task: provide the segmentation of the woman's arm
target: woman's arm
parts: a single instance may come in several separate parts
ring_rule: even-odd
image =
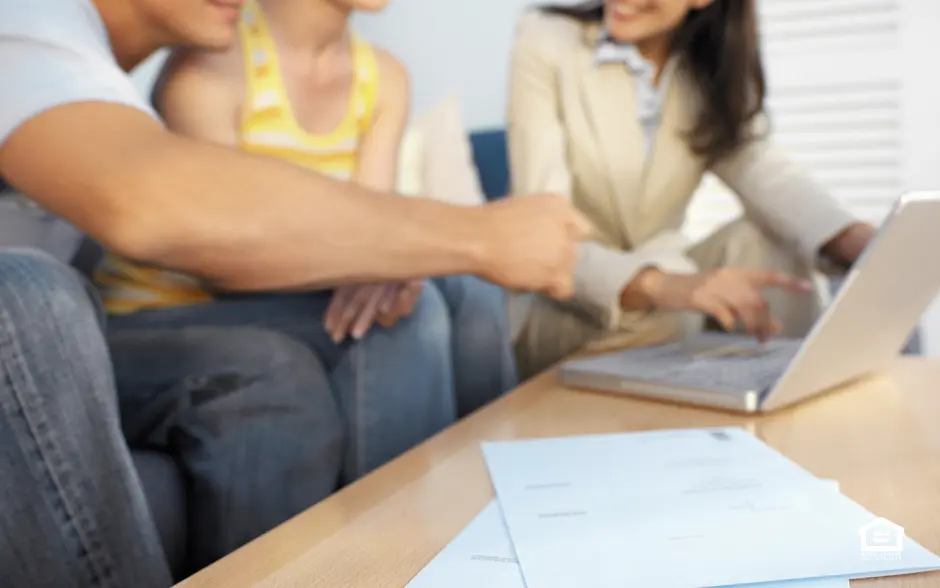
[[[812,264],[820,260],[821,254],[833,257],[832,261],[851,263],[857,255],[853,247],[843,247],[842,235],[851,236],[861,223],[819,183],[773,146],[770,138],[764,137],[747,145],[736,153],[716,163],[712,171],[739,196],[747,214],[769,230],[802,258]]]
[[[568,50],[560,36],[565,33],[554,27],[565,24],[537,13],[525,15],[519,25],[511,59],[508,119],[508,143],[512,182],[512,193],[517,194],[547,192],[571,198],[573,181],[566,154],[566,132],[560,109],[555,59],[556,52]],[[574,273],[575,285],[574,298],[602,324],[610,328],[616,327],[622,310],[644,311],[649,304],[641,283],[633,284],[634,279],[646,268],[658,268],[666,272],[679,273],[695,272],[696,267],[679,253],[659,252],[628,252],[607,247],[597,242],[586,242],[579,247],[579,260]]]

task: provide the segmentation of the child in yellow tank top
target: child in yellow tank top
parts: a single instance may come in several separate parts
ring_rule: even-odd
[[[294,114],[275,40],[265,14],[257,0],[248,0],[238,27],[240,52],[244,74],[245,96],[238,128],[238,146],[244,150],[280,159],[340,180],[354,180],[362,139],[373,124],[378,99],[379,75],[376,50],[356,33],[350,33],[350,53],[353,77],[346,113],[330,133],[316,134],[307,132]],[[194,278],[174,272],[145,266],[109,253],[95,272],[95,281],[101,291],[105,306],[110,314],[128,314],[136,311],[210,302],[215,298],[211,290]]]

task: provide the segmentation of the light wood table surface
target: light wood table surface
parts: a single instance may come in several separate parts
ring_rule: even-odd
[[[743,426],[820,478],[837,479],[843,492],[869,510],[903,526],[907,536],[940,554],[940,359],[900,359],[892,374],[825,395],[777,414],[753,417],[568,389],[557,386],[554,374],[544,375],[470,417],[181,584],[185,588],[223,587],[296,588],[403,588],[494,496],[479,447],[480,441],[692,427]],[[940,588],[940,574],[934,573],[852,583],[853,587]]]

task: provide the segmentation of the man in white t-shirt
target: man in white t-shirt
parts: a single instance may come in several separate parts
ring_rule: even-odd
[[[0,0],[0,175],[43,207],[123,256],[197,276],[228,290],[247,292],[309,288],[365,281],[396,281],[451,274],[475,274],[509,288],[569,295],[576,245],[589,229],[567,203],[544,195],[473,209],[394,197],[308,173],[284,163],[171,135],[138,95],[126,73],[162,45],[229,46],[240,9],[240,0]],[[0,563],[5,585],[34,587],[166,587],[172,576],[127,447],[128,440],[180,452],[190,483],[190,551],[198,568],[291,516],[331,490],[343,433],[313,355],[293,341],[265,331],[226,332],[243,344],[214,348],[219,332],[196,328],[182,340],[173,332],[157,330],[114,349],[118,380],[162,376],[162,389],[148,396],[118,392],[93,301],[72,269],[34,250],[0,250]],[[215,365],[212,373],[192,374],[187,365]]]

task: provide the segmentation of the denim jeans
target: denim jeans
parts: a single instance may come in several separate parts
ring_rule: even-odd
[[[192,568],[201,568],[295,515],[335,491],[343,448],[343,427],[339,411],[310,349],[285,335],[254,328],[139,329],[132,337],[117,337],[120,346],[110,358],[94,303],[74,271],[44,254],[9,250],[0,253],[0,563],[5,585],[38,587],[168,587],[172,582],[147,503],[129,455],[128,444],[162,449],[178,457],[190,483]]]
[[[335,344],[322,324],[332,293],[276,294],[225,297],[212,303],[140,312],[109,318],[108,333],[120,383],[127,386],[131,397],[166,393],[149,389],[153,379],[149,374],[175,368],[195,375],[218,362],[217,355],[233,345],[221,339],[246,330],[299,342],[309,351],[305,370],[316,370],[328,382],[310,394],[329,394],[336,401],[348,434],[340,483],[354,481],[513,388],[517,382],[509,335],[504,292],[499,288],[471,277],[455,276],[427,282],[412,314],[390,328],[373,327],[361,340]],[[206,329],[221,335],[218,341],[186,343],[186,356],[145,357],[132,347],[141,339],[158,332],[177,332],[181,342]],[[247,339],[252,346],[265,345],[256,336]],[[137,382],[134,374],[145,374],[143,382]],[[285,367],[275,371],[290,378]],[[199,351],[208,344],[216,351]]]
[[[94,309],[73,270],[40,252],[0,251],[0,564],[4,585],[37,588],[126,588],[166,588],[171,582],[159,540],[122,434],[111,364]]]

